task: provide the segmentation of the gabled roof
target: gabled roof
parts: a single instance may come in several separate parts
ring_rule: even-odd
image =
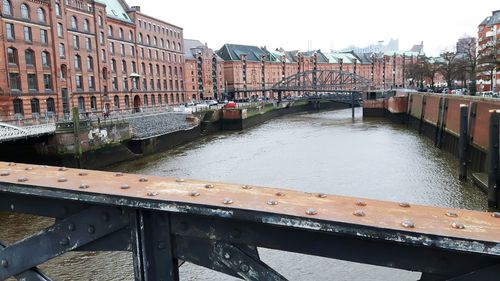
[[[199,53],[197,52],[202,52],[208,50],[211,52],[213,51],[205,44],[198,40],[188,39],[184,39],[184,55],[186,59],[195,59],[195,56]],[[222,59],[216,54],[215,54],[217,61],[221,61]]]
[[[106,5],[106,13],[108,17],[122,21],[129,23],[133,23],[133,22],[129,17],[127,14],[127,9],[128,11],[129,7],[127,7],[125,2],[118,0],[97,0],[95,1]]]
[[[247,61],[260,61],[262,56],[266,56],[265,60],[269,62],[269,56],[267,52],[260,48],[255,46],[245,45],[229,44],[225,44],[217,53],[220,57],[226,61],[237,61],[241,60],[241,55],[246,55]]]

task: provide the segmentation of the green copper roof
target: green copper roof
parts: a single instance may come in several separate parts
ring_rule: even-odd
[[[126,7],[124,7],[122,3],[118,0],[99,0],[95,1],[98,2],[102,3],[106,5],[106,12],[108,17],[123,21],[130,23],[132,23],[132,21],[128,16],[126,12]]]

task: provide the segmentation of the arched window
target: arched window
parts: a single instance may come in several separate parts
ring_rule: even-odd
[[[162,105],[162,97],[160,93],[158,96],[158,104],[161,105]]]
[[[18,65],[18,56],[17,49],[10,47],[7,50],[7,52],[8,64],[13,65]]]
[[[125,95],[124,99],[125,107],[125,108],[129,109],[127,108],[130,108],[130,99],[128,95]]]
[[[164,40],[162,37],[160,40],[160,45],[163,49],[165,47],[164,44]]]
[[[170,49],[170,42],[171,41],[167,40],[167,49]]]
[[[25,51],[25,61],[27,66],[30,67],[34,67],[35,65],[35,55],[33,50],[29,49]]]
[[[77,28],[77,18],[74,16],[72,16],[71,19],[71,28],[76,30]]]
[[[103,20],[102,16],[98,16],[98,24],[101,28],[103,25]]]
[[[155,35],[153,38],[153,45],[156,46],[157,46],[157,38]]]
[[[146,37],[146,44],[149,45],[150,45],[151,41],[150,43],[150,37],[148,34]]]
[[[65,56],[65,47],[63,43],[59,43],[59,54],[61,58],[64,58]]]
[[[108,26],[108,35],[109,37],[113,37],[113,27],[112,26]]]
[[[107,79],[107,69],[105,66],[102,70],[102,79],[105,80]]]
[[[81,59],[80,54],[79,56],[78,54],[74,56],[74,65],[75,69],[80,70],[81,70]]]
[[[34,98],[32,99],[31,100],[31,110],[32,114],[36,115],[37,113],[39,116],[40,112],[40,106],[39,99],[35,98]]]
[[[10,15],[8,16],[12,15],[12,11],[10,2],[7,0],[3,0],[3,7],[2,11],[3,15]]]
[[[119,37],[120,39],[124,39],[124,35],[123,30],[122,28],[119,28]]]
[[[61,9],[60,4],[56,3],[55,6],[56,16],[61,16]]]
[[[46,100],[46,105],[47,113],[51,115],[55,112],[55,105],[54,100],[53,98],[49,98],[47,99]]]
[[[60,70],[60,74],[61,80],[66,80],[67,76],[67,66],[64,64],[62,64]]]
[[[23,103],[21,99],[17,98],[13,100],[13,107],[15,115],[24,115]]]
[[[177,67],[174,67],[174,75],[176,75],[177,77],[178,72],[177,71]]]
[[[144,95],[144,105],[147,106],[148,106],[148,97],[145,93]]]
[[[122,60],[122,73],[127,73],[127,65],[125,60]]]
[[[142,33],[139,33],[139,38],[138,36],[139,43],[141,43],[142,45],[143,41],[143,37]]]
[[[79,98],[78,96],[78,108],[79,112],[85,112],[85,101],[84,97],[80,96]]]
[[[45,23],[45,13],[43,9],[42,8],[38,8],[37,11],[37,17],[39,22],[44,23]]]
[[[116,72],[116,61],[117,60],[113,59],[111,61],[111,72]]]
[[[95,96],[92,96],[90,100],[90,104],[91,108],[92,111],[96,111],[97,109],[97,100]]]
[[[181,45],[182,44],[178,43],[178,51],[181,51]]]
[[[93,60],[92,56],[88,56],[87,59],[87,69],[89,70],[93,70]]]
[[[155,106],[156,103],[155,96],[154,94],[151,94],[151,105],[154,106]]]
[[[29,13],[29,9],[27,5],[26,4],[22,4],[20,8],[21,13],[21,17],[24,19],[30,19]]]
[[[129,31],[129,39],[128,37],[129,41],[133,41],[133,32],[131,31]]]
[[[42,54],[42,66],[45,67],[50,67],[50,55],[47,51],[43,51]]]
[[[83,27],[84,31],[89,32],[89,23],[88,19],[85,19],[83,25]]]
[[[116,95],[114,97],[114,107],[115,109],[119,109],[120,108],[120,104],[119,97],[120,96]]]

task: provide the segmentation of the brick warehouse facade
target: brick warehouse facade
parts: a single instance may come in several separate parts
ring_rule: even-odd
[[[2,0],[0,26],[2,35],[0,54],[0,80],[0,119],[5,120],[69,115],[72,107],[78,107],[80,112],[91,112],[119,110],[138,111],[145,107],[182,103],[186,101],[184,90],[184,71],[183,32],[182,28],[142,14],[139,7],[130,7],[122,0],[85,1],[81,0],[25,0]]]
[[[477,86],[479,92],[486,91],[500,92],[500,10],[492,11],[492,15],[485,18],[478,27],[478,44],[479,62],[478,69],[480,70],[477,77],[479,81]]]
[[[189,100],[198,102],[202,100],[221,100],[225,98],[225,83],[223,67],[223,61],[215,52],[199,41],[186,39],[185,38],[184,43],[185,54],[184,52],[185,64],[185,79],[184,77],[186,94]]]
[[[271,51],[264,47],[230,44],[225,44],[217,53],[224,61],[224,76],[226,80],[227,91],[229,96],[237,100],[244,100],[264,97],[277,98],[268,90],[274,85],[286,77],[305,71],[320,70],[339,70],[355,73],[373,81],[373,88],[377,89],[384,88],[394,88],[407,86],[408,82],[405,76],[408,65],[417,62],[420,52],[392,52],[372,54],[357,54],[353,52],[333,52],[325,53],[320,50],[306,52],[292,51],[286,51],[282,49]],[[299,93],[283,93],[285,96],[296,95]]]

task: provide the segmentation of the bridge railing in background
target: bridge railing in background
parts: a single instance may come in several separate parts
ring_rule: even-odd
[[[422,280],[497,280],[500,273],[500,214],[414,205],[406,202],[391,202],[272,188],[160,177],[105,172],[0,162],[0,211],[23,213],[55,218],[54,225],[14,243],[0,246],[0,280],[16,275],[27,280],[49,280],[35,267],[69,251],[132,251],[136,280],[179,280],[178,263],[183,260],[245,280],[286,280],[285,277],[260,260],[257,247],[262,247],[407,270],[422,272]]]

